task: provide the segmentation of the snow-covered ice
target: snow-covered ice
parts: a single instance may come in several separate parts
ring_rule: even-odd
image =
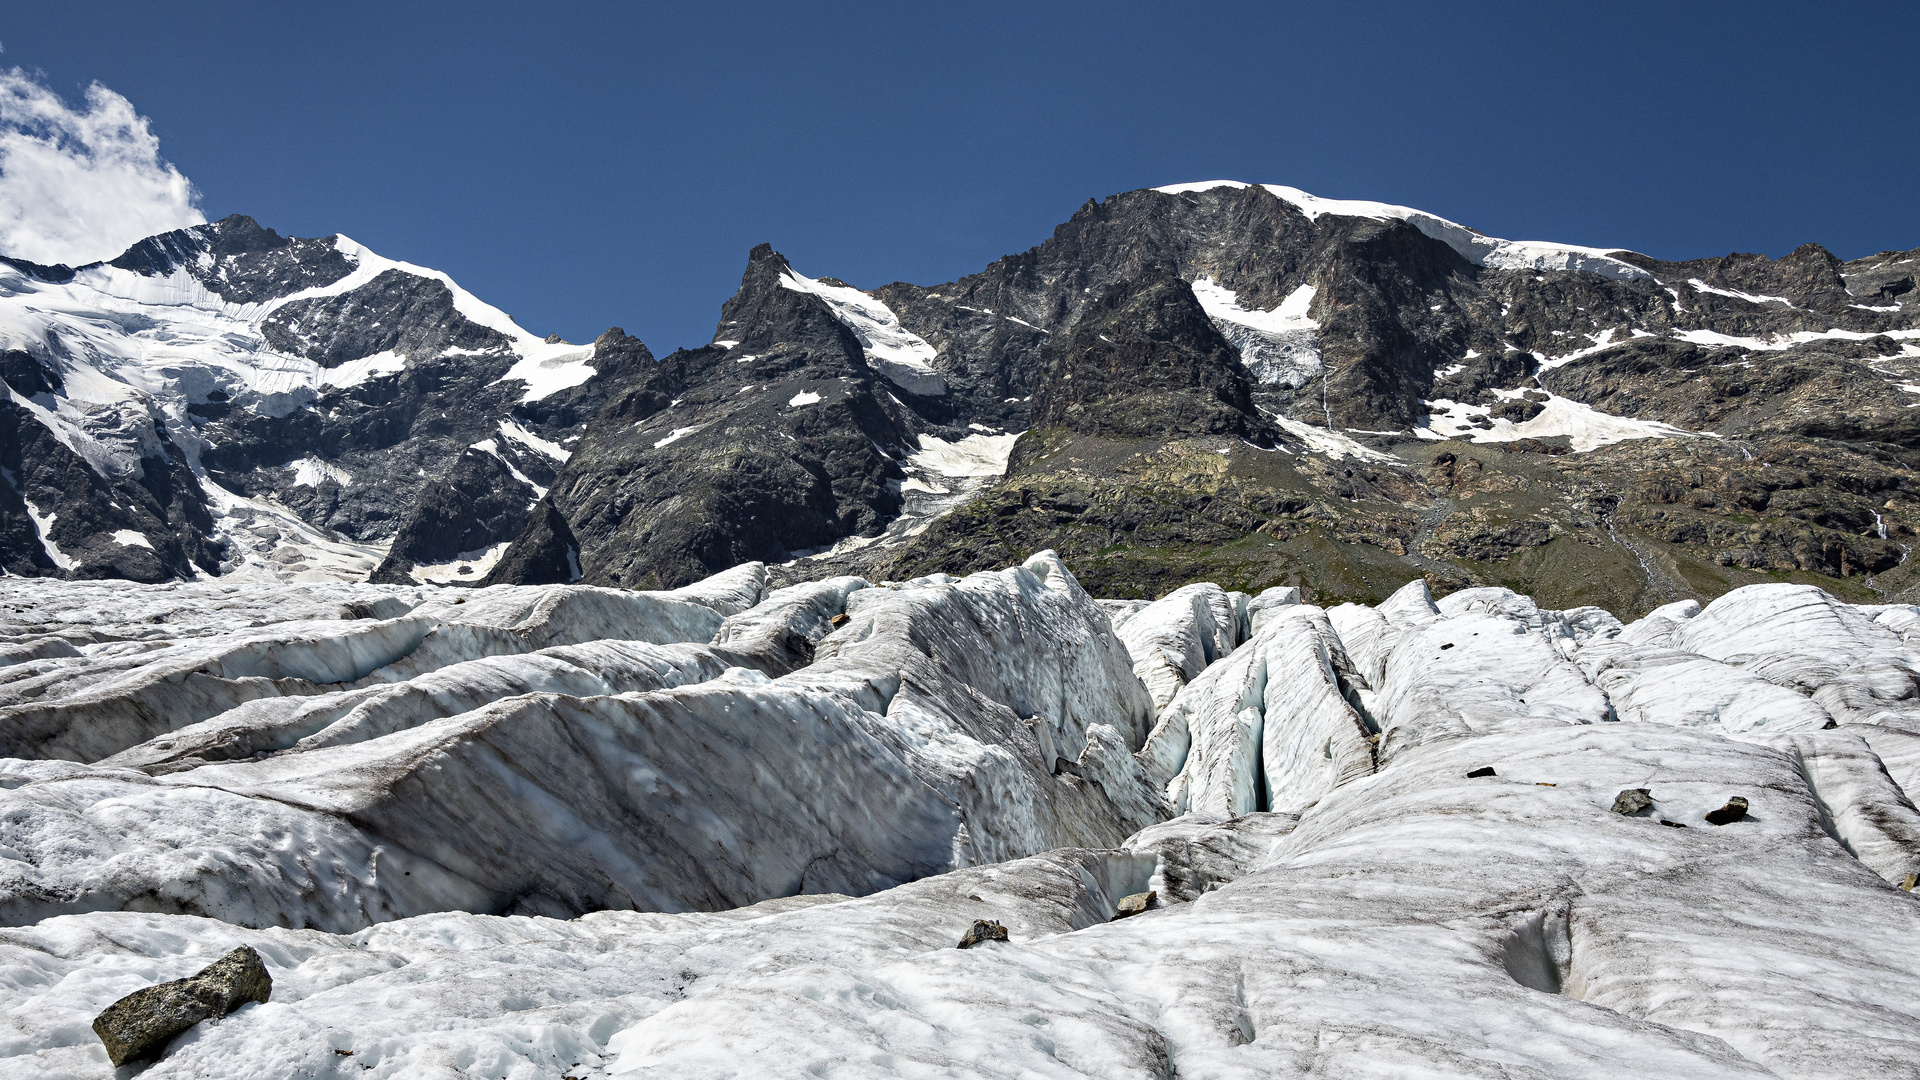
[[[1247,607],[1250,598],[1240,593],[1229,593],[1212,583],[1183,586],[1155,602],[1103,601],[1112,628],[1133,659],[1133,671],[1153,697],[1156,710],[1165,708],[1185,685],[1214,662],[1233,652],[1247,634]]]
[[[1236,293],[1203,276],[1191,284],[1197,300],[1230,343],[1238,350],[1243,363],[1258,383],[1284,385],[1297,388],[1325,371],[1318,340],[1319,323],[1307,314],[1316,290],[1309,283],[1298,286],[1272,311],[1247,310],[1239,305]]]

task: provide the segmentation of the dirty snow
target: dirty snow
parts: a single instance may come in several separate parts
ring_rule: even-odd
[[[57,641],[14,665],[0,736],[37,723],[53,748],[126,744],[139,701],[160,731],[93,764],[37,756],[0,760],[0,1050],[8,1077],[113,1077],[88,1022],[106,1003],[249,943],[274,976],[273,999],[190,1031],[142,1076],[605,1077],[778,1075],[1676,1077],[1818,1080],[1897,1074],[1920,1056],[1920,904],[1902,887],[1920,867],[1920,659],[1901,633],[1920,622],[1909,606],[1853,607],[1808,586],[1762,584],[1623,624],[1596,608],[1551,611],[1502,588],[1465,589],[1436,603],[1417,579],[1378,607],[1315,608],[1288,588],[1255,599],[1191,585],[1160,601],[1090,601],[1056,559],[1003,572],[875,586],[847,577],[771,591],[753,564],[671,594],[625,594],[573,586],[493,589],[0,581],[0,620],[15,640]],[[909,880],[849,879],[846,860],[891,851],[926,860]],[[1178,673],[1157,719],[1134,670]],[[975,918],[1001,921],[1009,941],[954,949]],[[1630,817],[1611,810],[1620,791],[1645,787],[1652,805]],[[1120,898],[1150,889],[1150,910],[1114,922]],[[629,911],[708,890],[692,911]],[[1724,826],[1706,819],[1737,795],[1748,812]],[[609,829],[631,800],[645,827]]]

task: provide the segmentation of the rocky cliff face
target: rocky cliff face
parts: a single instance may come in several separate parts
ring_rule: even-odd
[[[913,448],[913,432],[896,388],[869,365],[860,342],[819,294],[794,288],[795,277],[779,254],[764,246],[754,251],[739,293],[725,306],[715,345],[676,352],[648,369],[597,415],[571,461],[554,483],[550,502],[580,540],[580,566],[586,580],[635,587],[677,586],[706,575],[710,566],[752,559],[788,559],[794,550],[823,548],[848,535],[877,535],[900,510],[901,461]],[[640,348],[638,341],[601,339],[599,349]]]

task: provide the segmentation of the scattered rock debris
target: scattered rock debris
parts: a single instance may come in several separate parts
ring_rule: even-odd
[[[1115,913],[1110,921],[1114,921],[1144,912],[1158,907],[1157,891],[1150,890],[1145,892],[1129,895],[1121,899],[1116,905]]]

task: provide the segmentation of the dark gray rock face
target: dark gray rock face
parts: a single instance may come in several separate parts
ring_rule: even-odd
[[[1057,427],[1088,434],[1141,438],[1169,438],[1191,435],[1224,435],[1271,447],[1276,433],[1254,410],[1247,374],[1236,353],[1210,321],[1188,284],[1157,268],[1136,280],[1116,284],[1071,327],[1041,350],[1046,376],[1036,392],[1031,421],[1035,427]]]
[[[223,1018],[248,1003],[267,1003],[273,984],[261,958],[253,948],[242,945],[192,976],[142,989],[112,1004],[94,1020],[92,1025],[115,1067],[159,1056],[174,1037],[205,1020]]]
[[[519,475],[500,450],[470,448],[463,452],[447,475],[431,481],[421,491],[393,541],[386,559],[369,579],[377,583],[413,584],[410,572],[415,566],[445,563],[462,557],[475,559],[487,549],[514,540],[529,523],[529,508],[539,502],[544,492]],[[516,459],[539,455],[515,454]],[[474,576],[476,583],[484,574]]]
[[[901,508],[899,460],[910,451],[913,428],[899,393],[869,367],[861,343],[819,297],[780,285],[787,261],[764,245],[753,252],[739,292],[722,310],[721,339],[738,343],[678,351],[653,366],[604,407],[553,484],[549,500],[577,540],[581,572],[588,583],[638,588],[675,587],[745,560],[789,560],[795,551],[823,547],[849,535],[876,535]],[[548,554],[527,563],[552,574],[555,531],[542,522],[528,541],[548,545]],[[520,557],[518,541],[506,560]]]
[[[1327,408],[1341,426],[1381,427],[1412,422],[1433,371],[1465,350],[1463,327],[1429,308],[1433,299],[1473,285],[1476,269],[1449,247],[1404,223],[1326,216],[1311,220],[1294,205],[1257,186],[1176,194],[1137,190],[1084,205],[1042,245],[951,284],[924,288],[898,284],[878,290],[907,328],[940,348],[940,370],[986,422],[1017,428],[1027,426],[1023,398],[1033,393],[1047,367],[1039,357],[1049,335],[1058,337],[1122,282],[1139,282],[1155,271],[1188,282],[1205,276],[1236,293],[1241,307],[1270,311],[1301,285],[1315,285],[1328,376],[1269,392],[1275,407],[1323,423]],[[1014,332],[1025,323],[1046,334]]]
[[[353,265],[329,238],[303,239],[284,238],[245,215],[232,215],[218,222],[157,235],[135,245],[108,265],[153,277],[166,277],[177,269],[184,270],[212,292],[234,303],[255,303],[338,282],[352,271]]]
[[[366,285],[342,295],[292,301],[275,309],[260,327],[268,344],[286,354],[308,358],[328,369],[388,350],[407,356],[435,356],[447,350],[496,351],[508,348],[508,339],[498,331],[470,322],[455,309],[451,290],[442,281],[388,269]]]
[[[500,561],[494,567],[484,584],[567,584],[579,581],[582,576],[580,545],[566,519],[553,505],[550,499],[542,499],[527,517],[524,526]]]

